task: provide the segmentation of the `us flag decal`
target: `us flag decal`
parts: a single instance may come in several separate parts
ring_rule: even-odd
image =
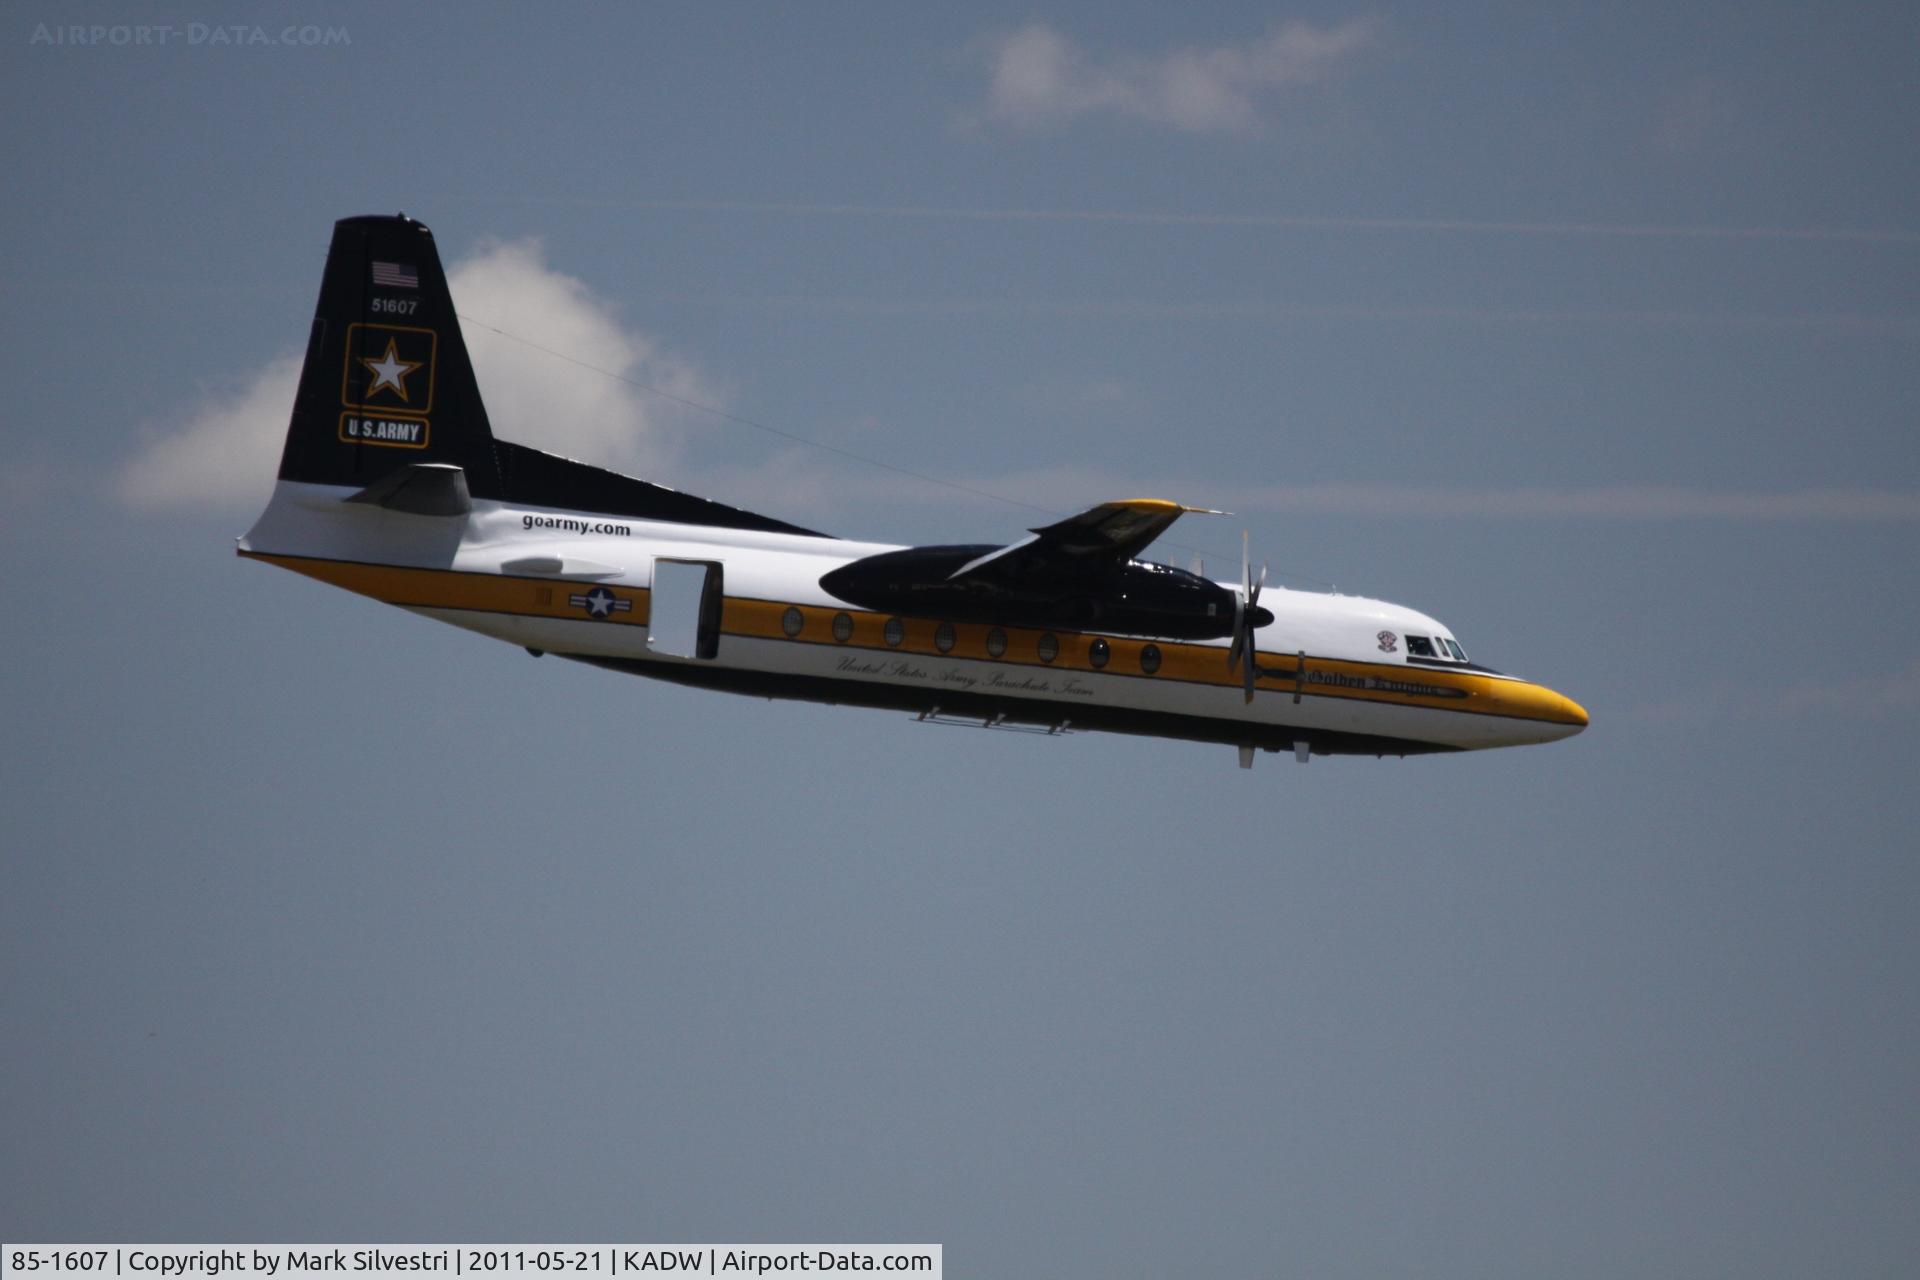
[[[372,282],[377,286],[418,289],[418,271],[412,264],[401,264],[375,260],[371,262]]]

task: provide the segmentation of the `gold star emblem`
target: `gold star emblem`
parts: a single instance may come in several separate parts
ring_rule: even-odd
[[[411,402],[405,380],[410,373],[420,367],[420,363],[404,361],[398,358],[396,340],[390,337],[385,354],[380,358],[360,357],[361,361],[375,377],[365,392],[365,397],[372,397],[384,388],[389,388],[404,402]]]

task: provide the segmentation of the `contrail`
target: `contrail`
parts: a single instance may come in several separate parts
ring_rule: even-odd
[[[1757,227],[1586,222],[1156,212],[1148,211],[993,209],[926,206],[700,200],[654,200],[558,196],[467,197],[475,203],[521,203],[626,208],[665,211],[765,214],[808,217],[848,217],[1003,222],[1062,222],[1356,232],[1754,241],[1795,241],[1903,245],[1920,244],[1920,231],[1862,228]]]

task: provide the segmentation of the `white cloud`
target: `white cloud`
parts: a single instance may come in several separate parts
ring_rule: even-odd
[[[689,362],[662,352],[655,340],[623,324],[615,310],[580,281],[547,266],[538,241],[486,242],[448,272],[457,310],[473,319],[462,326],[491,421],[498,436],[600,465],[643,474],[663,468],[676,451],[662,424],[682,411],[609,374],[632,379],[687,399],[715,405],[721,397]],[[274,480],[302,358],[287,352],[249,373],[238,374],[176,416],[178,424],[155,432],[119,475],[119,495],[134,507],[249,507],[263,503]],[[544,351],[483,328],[484,323],[539,343]]]
[[[123,500],[137,507],[256,506],[264,504],[274,482],[301,365],[300,354],[280,354],[255,373],[230,378],[226,389],[208,392],[177,428],[159,433],[147,441],[139,454],[121,469],[118,488]]]
[[[462,327],[492,425],[499,437],[623,471],[646,474],[660,470],[675,452],[662,424],[682,411],[607,373],[642,382],[679,397],[713,405],[722,397],[688,361],[664,353],[655,340],[624,325],[611,305],[578,280],[547,267],[538,241],[489,242],[449,271],[449,286],[461,315],[472,318]],[[503,329],[528,341],[515,341],[491,330]]]
[[[1261,98],[1275,90],[1324,81],[1343,69],[1378,37],[1379,25],[1373,18],[1359,18],[1327,27],[1296,20],[1273,25],[1262,37],[1240,44],[1176,50],[1151,58],[1125,57],[1099,61],[1045,23],[1035,22],[988,44],[989,79],[986,100],[976,119],[1021,128],[1048,127],[1093,113],[1106,112],[1195,133],[1251,130],[1261,123]]]

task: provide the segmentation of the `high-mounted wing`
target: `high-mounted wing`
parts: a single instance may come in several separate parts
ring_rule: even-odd
[[[1183,514],[1225,514],[1160,499],[1134,499],[1104,503],[1051,525],[1033,529],[1028,537],[968,561],[950,575],[949,581],[988,577],[1004,581],[1030,577],[1055,578],[1079,568],[1094,574],[1129,563]]]
[[[1238,609],[1234,592],[1186,570],[1135,561],[1135,557],[1183,513],[1210,511],[1163,500],[1141,499],[1105,504],[1031,532],[1028,537],[1006,546],[922,546],[881,553],[842,566],[822,576],[821,586],[839,598],[867,609],[911,616],[1014,625],[1083,629],[1097,627],[1121,633],[1199,639],[1230,636]]]

